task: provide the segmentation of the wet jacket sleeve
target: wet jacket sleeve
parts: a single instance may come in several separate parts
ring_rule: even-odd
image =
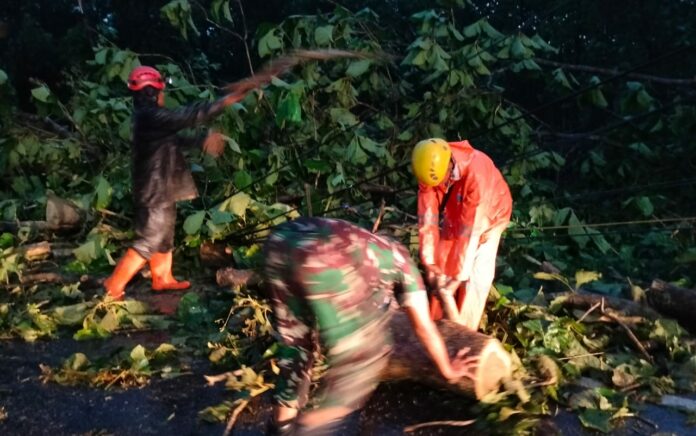
[[[424,265],[436,265],[436,260],[435,252],[439,241],[439,209],[442,198],[442,192],[436,188],[421,184],[419,185],[418,202],[419,249],[421,261]]]
[[[191,128],[207,122],[221,113],[225,109],[224,99],[219,99],[212,103],[199,103],[175,109],[156,108],[157,110],[144,112],[139,120],[144,131],[155,132],[165,135],[172,134],[186,128]]]
[[[473,174],[469,172],[460,183],[464,183],[464,197],[457,215],[461,221],[458,226],[458,235],[447,260],[447,275],[460,281],[464,281],[469,279],[479,241],[481,236],[484,213],[481,204],[480,194]]]

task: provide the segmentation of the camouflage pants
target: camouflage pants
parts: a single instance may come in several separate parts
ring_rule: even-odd
[[[322,378],[317,400],[319,407],[346,407],[352,409],[360,408],[377,386],[379,376],[386,364],[391,348],[391,340],[387,326],[390,316],[390,304],[374,305],[374,291],[363,281],[359,279],[358,266],[327,264],[323,254],[302,256],[285,244],[266,246],[266,281],[269,285],[275,316],[275,326],[285,346],[280,350],[278,365],[280,370],[275,397],[278,403],[286,407],[302,409],[307,403],[316,346],[317,320],[332,319],[329,330],[319,329],[319,340],[327,349],[328,370]]]

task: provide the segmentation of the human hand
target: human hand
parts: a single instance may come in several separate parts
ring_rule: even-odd
[[[443,373],[443,375],[449,382],[453,383],[464,377],[474,380],[476,376],[476,371],[479,361],[479,356],[466,356],[471,352],[471,347],[465,347],[459,351],[455,357],[450,362],[450,368]]]
[[[438,290],[443,286],[444,286],[446,278],[439,267],[436,265],[426,265],[426,281],[428,285],[431,289]]]
[[[221,133],[217,132],[211,132],[205,139],[202,148],[205,153],[217,158],[223,153],[225,145],[225,138]]]
[[[454,295],[454,294],[460,286],[462,282],[458,280],[450,278],[446,282],[446,283],[440,285],[439,289],[438,287],[440,293],[444,293],[446,295]]]

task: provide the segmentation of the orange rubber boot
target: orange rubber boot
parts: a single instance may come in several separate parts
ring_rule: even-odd
[[[166,253],[156,253],[152,255],[149,262],[152,275],[152,288],[154,291],[177,290],[182,290],[190,287],[190,282],[186,281],[177,281],[172,274],[172,252],[168,252]]]
[[[134,249],[130,248],[120,260],[116,266],[111,276],[106,279],[104,283],[104,287],[108,296],[116,300],[121,300],[124,295],[125,288],[128,283],[139,270],[143,267],[146,262],[144,258],[137,253]]]

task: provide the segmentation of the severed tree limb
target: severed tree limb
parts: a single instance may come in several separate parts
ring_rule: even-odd
[[[246,408],[249,403],[249,400],[242,400],[233,411],[230,417],[227,422],[223,436],[229,436],[236,422],[238,417],[242,411]]]
[[[564,69],[568,70],[585,72],[594,74],[609,75],[615,75],[619,73],[617,70],[586,65],[572,64],[565,63],[539,58],[535,58],[534,61],[541,65],[545,65]],[[625,76],[631,78],[665,85],[682,86],[692,86],[696,85],[696,78],[692,78],[688,79],[663,77],[638,73],[630,73]]]
[[[626,332],[629,338],[634,344],[636,347],[644,356],[650,363],[654,363],[654,359],[648,352],[640,341],[635,335],[631,329],[626,324],[616,317],[612,315],[604,313],[606,315],[622,327]]]
[[[99,278],[86,275],[79,276],[64,275],[54,272],[42,272],[38,273],[21,275],[20,279],[20,286],[31,286],[41,284],[57,284],[62,285],[78,283],[85,289],[96,289],[102,287],[105,278]],[[11,287],[17,286],[17,284],[11,284],[4,287],[12,286]]]
[[[462,427],[469,426],[477,421],[473,418],[472,420],[460,421],[449,420],[443,421],[435,421],[418,424],[405,427],[403,431],[407,433],[413,432],[419,429],[424,428],[436,426],[451,426]]]
[[[385,212],[385,201],[386,200],[382,199],[380,209],[378,216],[373,225],[372,232],[372,233],[376,233],[378,230]]]
[[[693,332],[696,332],[696,290],[683,288],[672,285],[659,279],[655,279],[646,294],[647,300],[649,304],[660,312],[675,319],[686,328]]]
[[[642,305],[626,299],[587,293],[562,293],[555,298],[552,304],[581,309],[587,309],[598,303],[603,304],[606,312],[614,315],[634,317],[642,317],[649,320],[653,320],[663,317],[656,311],[648,306]],[[617,314],[610,310],[621,312]]]

